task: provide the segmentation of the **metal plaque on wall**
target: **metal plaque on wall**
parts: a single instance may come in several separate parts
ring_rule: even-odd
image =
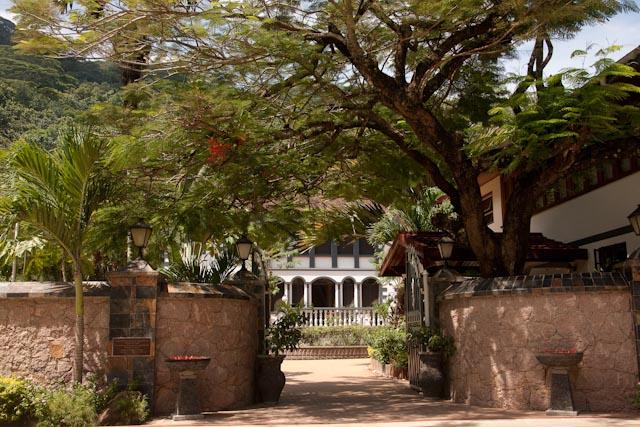
[[[151,338],[113,338],[112,345],[112,356],[151,356]]]

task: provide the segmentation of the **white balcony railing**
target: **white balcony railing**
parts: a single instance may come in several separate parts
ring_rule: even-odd
[[[304,308],[302,311],[305,317],[305,326],[348,326],[352,325],[375,326],[381,326],[385,324],[385,318],[374,312],[373,308]]]

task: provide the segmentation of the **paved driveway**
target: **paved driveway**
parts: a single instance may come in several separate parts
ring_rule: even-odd
[[[530,427],[550,426],[555,427],[591,427],[608,426],[617,427],[640,426],[640,420],[634,413],[623,417],[610,417],[592,414],[575,418],[550,418],[539,412],[523,412],[474,407],[446,402],[426,400],[410,389],[406,381],[391,380],[374,376],[368,371],[368,359],[344,360],[285,361],[283,367],[288,380],[278,406],[266,407],[262,406],[238,411],[225,411],[209,414],[205,420],[194,422],[174,422],[167,420],[155,420],[151,425],[160,426],[250,425],[281,425],[285,426],[312,424],[402,426],[449,427],[505,427],[509,426]]]

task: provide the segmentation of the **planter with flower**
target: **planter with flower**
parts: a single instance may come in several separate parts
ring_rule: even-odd
[[[281,369],[281,364],[285,357],[282,353],[287,350],[291,351],[297,349],[302,338],[302,333],[300,326],[304,321],[304,317],[301,313],[300,307],[283,304],[279,308],[276,321],[266,329],[265,340],[265,347],[267,354],[259,355],[257,360],[256,385],[258,392],[258,400],[265,403],[277,403],[285,384],[286,379]]]
[[[207,367],[210,361],[210,357],[187,355],[176,355],[168,358],[166,362],[171,372],[176,374],[179,379],[179,385],[176,403],[176,410],[172,420],[186,420],[199,419],[203,418],[198,389],[198,379]]]
[[[444,335],[441,329],[434,327],[428,327],[424,326],[411,332],[411,339],[424,350],[419,352],[420,366],[420,370],[419,379],[422,392],[424,397],[441,399],[444,398],[446,378],[444,367],[445,361],[454,354],[455,350],[454,342],[452,337]]]

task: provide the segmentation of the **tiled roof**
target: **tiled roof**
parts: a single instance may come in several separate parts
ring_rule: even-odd
[[[544,275],[516,276],[485,279],[481,278],[472,278],[453,284],[440,295],[439,299],[451,299],[457,297],[485,296],[511,294],[525,294],[551,292],[567,292],[598,291],[620,289],[625,289],[629,287],[629,283],[624,275],[620,273],[602,272],[587,273],[555,274]]]

